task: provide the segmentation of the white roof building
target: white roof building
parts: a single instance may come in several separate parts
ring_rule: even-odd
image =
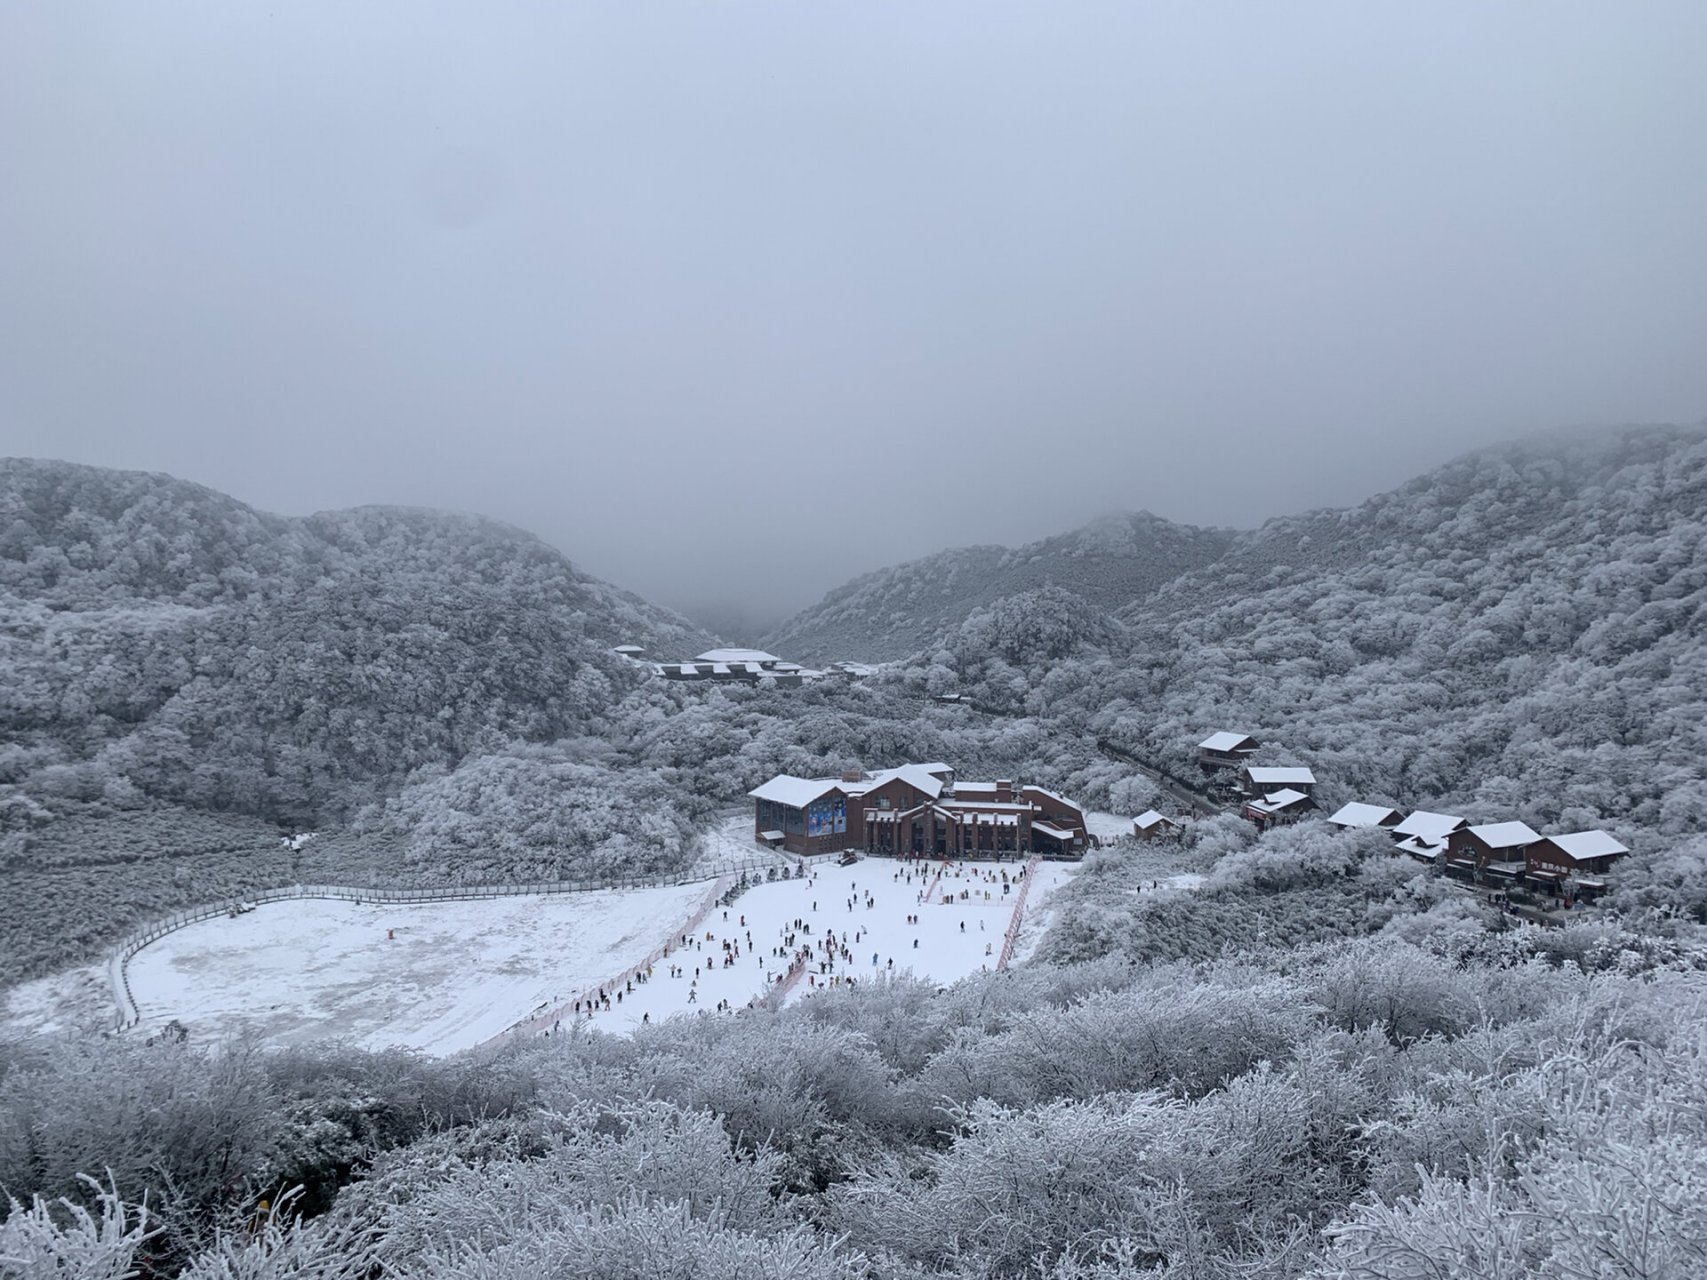
[[[1304,793],[1289,789],[1283,789],[1266,795],[1262,799],[1249,802],[1249,807],[1267,814],[1278,813],[1310,799]]]
[[[1261,787],[1286,787],[1313,786],[1316,781],[1312,772],[1309,768],[1291,766],[1287,767],[1246,766],[1245,771],[1254,786]]]
[[[1226,753],[1247,749],[1254,749],[1256,744],[1250,735],[1224,731],[1213,733],[1198,745],[1201,750]]]
[[[1416,837],[1428,844],[1436,844],[1444,841],[1449,834],[1466,824],[1462,817],[1418,810],[1413,812],[1400,823],[1392,829],[1393,834],[1404,837]]]
[[[1490,850],[1522,849],[1542,838],[1522,821],[1509,821],[1501,823],[1477,825],[1468,828],[1469,834]]]
[[[844,786],[839,780],[825,779],[806,779],[788,775],[779,775],[747,793],[752,798],[781,804],[789,808],[804,809],[810,804],[833,791],[842,790]]]
[[[777,664],[782,660],[769,653],[753,649],[737,648],[724,648],[711,650],[696,656],[695,661],[703,663],[742,663]]]
[[[1604,831],[1592,830],[1544,837],[1548,842],[1573,861],[1582,861],[1597,858],[1622,856],[1629,853],[1629,849]]]
[[[1167,816],[1151,808],[1133,819],[1135,829],[1140,832],[1148,832],[1162,826],[1177,828],[1181,825],[1178,821]]]
[[[1349,802],[1327,819],[1329,823],[1343,828],[1390,827],[1401,820],[1400,812],[1391,808],[1359,802]]]

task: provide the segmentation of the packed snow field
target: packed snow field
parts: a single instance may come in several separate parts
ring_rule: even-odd
[[[785,999],[796,1000],[834,982],[874,980],[910,972],[946,984],[998,964],[1019,896],[1024,864],[861,861],[849,866],[821,863],[804,878],[761,883],[707,917],[685,944],[681,930],[704,900],[711,885],[401,906],[314,900],[269,903],[236,918],[217,917],[167,935],[134,956],[128,974],[148,1034],[176,1018],[199,1040],[223,1037],[247,1026],[273,1045],[337,1038],[368,1048],[400,1046],[441,1054],[474,1047],[527,1018],[540,1035],[580,1018],[619,1031],[681,1013],[734,1011],[783,986]],[[1046,919],[1050,894],[1072,873],[1066,865],[1043,864],[1026,895],[1020,954],[1030,951]],[[667,943],[672,949],[646,980],[612,983]]]
[[[664,932],[689,920],[712,886],[695,884],[653,889],[528,896],[434,904],[359,904],[347,901],[297,900],[266,904],[235,918],[217,917],[168,934],[139,952],[129,963],[130,985],[147,1033],[176,1018],[199,1040],[221,1037],[248,1023],[270,1044],[339,1038],[367,1048],[401,1046],[441,1054],[467,1049],[500,1033],[544,1003],[558,1003],[640,962],[658,945]]]
[[[622,1030],[690,1010],[730,1013],[782,986],[788,1002],[841,982],[865,983],[909,973],[946,984],[998,965],[1019,896],[1024,863],[862,860],[853,864],[819,863],[804,878],[758,884],[728,907],[716,909],[690,940],[674,939],[670,956],[654,965],[649,980],[628,982],[605,1001],[584,1002],[579,1012],[602,1030]],[[1072,873],[1062,864],[1042,864],[1025,901],[1025,918],[1034,922],[1045,916],[1049,895]],[[793,982],[786,981],[796,959],[805,963]]]

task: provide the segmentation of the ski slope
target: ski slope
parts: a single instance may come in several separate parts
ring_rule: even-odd
[[[197,1040],[220,1039],[248,1026],[270,1045],[336,1038],[370,1049],[398,1046],[441,1055],[472,1047],[502,1032],[540,1006],[565,1000],[637,963],[693,914],[712,886],[693,885],[406,905],[299,899],[267,904],[235,918],[216,917],[166,935],[133,956],[128,971],[146,1035],[177,1018]]]
[[[650,980],[624,985],[621,1000],[581,1011],[582,1019],[601,1030],[620,1031],[682,1013],[735,1012],[776,989],[802,946],[812,953],[805,969],[784,992],[785,1002],[805,998],[835,981],[869,982],[909,973],[945,984],[997,966],[1015,907],[1021,863],[868,860],[844,867],[833,862],[816,864],[807,878],[761,884],[745,892],[729,909],[715,909],[691,940],[654,966]],[[1070,866],[1047,862],[1039,867],[1027,901],[1022,942],[1033,945],[1051,893],[1073,873]],[[823,946],[833,938],[835,958]]]
[[[681,931],[715,887],[711,884],[402,906],[305,899],[270,903],[235,918],[217,917],[165,935],[132,958],[128,974],[147,1035],[176,1018],[199,1042],[223,1038],[247,1029],[274,1046],[336,1038],[370,1050],[397,1046],[443,1055],[485,1043],[531,1018],[521,1036],[568,1030],[576,1021],[616,1033],[678,1014],[731,1013],[781,988],[784,1000],[799,1000],[833,982],[867,982],[910,973],[945,984],[997,966],[1017,899],[1022,864],[861,861],[849,866],[819,863],[806,878],[758,883],[725,909],[715,907],[684,945]],[[1018,954],[1028,953],[1046,921],[1049,894],[1071,874],[1071,867],[1044,863],[1033,875]],[[650,979],[611,984],[668,943],[672,954],[653,965]],[[782,984],[802,948],[811,954],[792,982]]]

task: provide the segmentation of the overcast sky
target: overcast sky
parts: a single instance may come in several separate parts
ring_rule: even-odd
[[[535,530],[591,570],[678,607],[725,598],[769,615],[806,604],[854,573],[956,544],[1029,540],[1117,508],[1233,526],[1312,506],[1349,504],[1477,444],[1563,424],[1701,420],[1707,406],[1707,3],[1180,4],[915,0],[646,3],[74,3],[0,1],[0,451],[173,472],[284,514],[381,501],[483,511]]]

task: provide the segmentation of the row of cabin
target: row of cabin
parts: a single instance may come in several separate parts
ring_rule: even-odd
[[[957,781],[951,766],[939,762],[905,765],[877,772],[848,771],[840,779],[808,779],[781,774],[748,793],[755,802],[755,838],[761,843],[804,856],[853,850],[877,855],[995,859],[1039,854],[1050,857],[1079,857],[1091,843],[1082,807],[1054,792],[1009,781],[983,782]]]
[[[1629,850],[1601,830],[1542,836],[1520,821],[1475,825],[1458,816],[1416,811],[1407,817],[1396,810],[1356,802],[1344,806],[1328,820],[1341,827],[1378,826],[1392,830],[1398,849],[1455,877],[1477,883],[1524,883],[1564,897],[1591,899],[1605,889],[1604,875]],[[1261,745],[1252,735],[1217,731],[1198,745],[1198,760],[1204,772],[1243,798],[1241,814],[1262,830],[1302,818],[1315,809],[1313,772],[1300,766],[1257,767],[1248,762]]]
[[[871,675],[876,668],[857,662],[836,662],[823,669],[813,669],[785,661],[770,653],[752,649],[725,648],[711,650],[697,656],[692,662],[652,663],[653,673],[666,679],[680,681],[734,682],[792,687],[824,679],[859,680]],[[636,658],[640,651],[637,646],[619,646],[617,652]]]
[[[1341,828],[1378,827],[1390,831],[1397,849],[1456,878],[1475,883],[1502,885],[1522,884],[1563,898],[1592,900],[1607,888],[1605,877],[1630,850],[1601,829],[1542,836],[1520,820],[1474,825],[1462,817],[1419,810],[1406,816],[1391,808],[1355,802],[1344,806],[1327,820]]]
[[[1249,762],[1262,745],[1251,735],[1229,731],[1216,732],[1198,744],[1198,763],[1213,789],[1229,792],[1241,801],[1240,814],[1261,830],[1300,819],[1316,808],[1313,794],[1316,783],[1312,770],[1301,766],[1257,766]]]

